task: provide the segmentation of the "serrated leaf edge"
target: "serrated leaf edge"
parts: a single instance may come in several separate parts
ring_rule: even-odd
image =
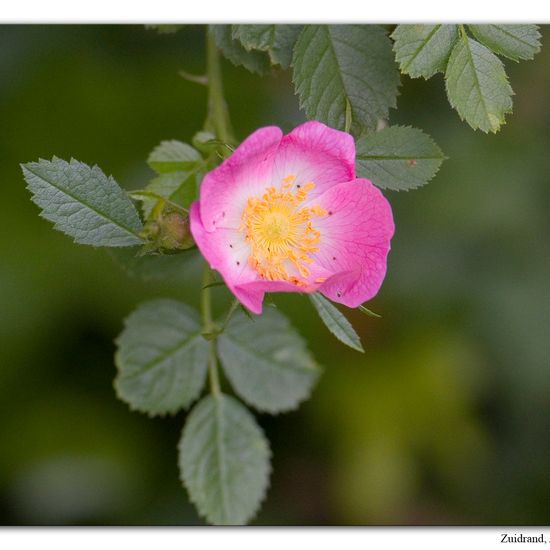
[[[455,40],[451,47],[448,55],[445,61],[445,66],[441,69],[437,69],[428,75],[420,73],[411,73],[408,68],[412,62],[427,45],[432,38],[443,25],[444,24],[435,24],[434,28],[423,43],[421,47],[417,49],[412,58],[408,62],[405,68],[401,62],[398,62],[401,72],[408,75],[412,78],[422,78],[427,81],[428,80],[438,73],[444,73],[448,59],[456,42],[459,38],[458,31],[457,31]],[[394,37],[397,27],[391,35],[394,40],[393,50],[397,57],[398,52],[396,48],[397,44],[397,40]]]
[[[253,417],[256,426],[261,433],[266,443],[267,459],[266,485],[260,498],[254,510],[250,514],[246,521],[248,525],[257,515],[262,505],[266,498],[269,489],[271,485],[271,476],[273,471],[272,460],[273,455],[270,443],[263,430],[250,410],[249,410],[241,403],[236,398],[235,401],[245,408],[248,413]],[[213,523],[206,512],[202,510],[199,504],[194,498],[192,492],[187,484],[182,467],[179,468],[179,477],[180,481],[187,492],[190,501],[194,504],[197,511],[202,518],[211,523]],[[181,432],[177,447],[179,456],[181,456],[183,448],[183,442],[188,423],[187,421],[189,416],[194,411],[190,410]],[[222,393],[220,397],[234,399],[229,395]],[[219,395],[211,394],[214,398],[219,399]]]
[[[239,391],[235,387],[231,378],[224,365],[222,354],[219,358],[221,367],[231,386],[236,395],[245,403],[256,410],[261,413],[267,413],[273,416],[290,412],[298,409],[301,404],[309,399],[324,370],[322,366],[316,361],[305,343],[307,342],[286,316],[282,315],[282,317],[288,326],[305,347],[310,358],[309,366],[303,367],[297,370],[307,371],[311,371],[315,373],[315,377],[312,381],[310,388],[301,399],[297,400],[294,404],[287,407],[278,408],[264,407],[260,404],[254,402],[246,397]],[[246,316],[251,322],[255,322],[256,318],[249,313],[241,303],[241,308]],[[219,337],[220,341],[226,338],[232,341],[224,332]]]
[[[365,352],[359,336],[350,321],[334,306],[333,307],[340,315],[342,319],[334,319],[331,314],[329,307],[327,307],[326,302],[332,306],[332,303],[321,295],[314,294],[310,294],[309,297],[315,309],[324,325],[335,338],[345,345],[356,351],[363,353]],[[321,311],[327,312],[328,315],[332,317],[338,325],[342,328],[342,324],[338,322],[342,320],[348,325],[344,325],[343,331],[349,330],[353,336],[349,337],[349,341],[347,341],[333,331],[329,326],[327,322],[323,317]],[[357,340],[356,344],[352,339],[354,336]]]
[[[28,172],[37,178],[41,179],[63,194],[69,197],[74,201],[83,205],[100,217],[104,219],[135,237],[138,241],[134,244],[129,244],[120,247],[130,247],[139,245],[144,242],[139,233],[126,225],[114,220],[90,205],[83,200],[76,197],[68,191],[60,188],[48,179],[32,170],[28,165],[34,165],[43,162],[53,163],[59,161],[70,166],[73,162],[86,166],[92,170],[99,170],[107,179],[116,184],[125,194],[125,192],[111,175],[105,174],[97,164],[89,165],[71,157],[69,162],[54,155],[51,160],[39,158],[36,162],[21,163],[20,166],[22,170],[26,184],[25,188],[31,193],[31,201],[40,208],[39,216],[53,224],[54,228],[72,239],[75,244],[81,244],[72,236],[59,227],[57,222],[47,217],[44,213],[44,209],[35,199],[35,193],[31,188],[26,176],[26,172]],[[107,245],[98,245],[90,243],[86,245],[96,248],[111,248]],[[134,208],[138,220],[142,223],[138,211]],[[131,203],[129,196],[128,199]]]
[[[495,54],[501,56],[518,63],[521,61],[526,61],[533,60],[535,55],[540,52],[542,46],[540,40],[542,37],[538,25],[533,25],[536,31],[538,43],[536,49],[530,57],[513,57],[502,52],[502,51],[494,49],[481,38],[477,33],[475,29],[478,25],[478,24],[473,25],[469,23],[468,28],[472,34],[473,34],[477,41],[483,45]],[[504,25],[492,24],[487,24],[487,26],[497,26],[505,34],[507,34],[517,40],[530,46],[532,45],[505,31],[502,27]]]
[[[150,418],[163,418],[169,416],[173,416],[183,410],[187,410],[196,403],[203,393],[206,384],[207,372],[205,368],[204,378],[202,383],[198,388],[196,395],[190,399],[186,405],[182,405],[167,409],[161,408],[156,410],[146,409],[129,402],[126,398],[121,395],[117,384],[121,376],[122,366],[120,362],[120,339],[127,328],[130,317],[137,312],[144,306],[153,302],[168,301],[176,302],[184,305],[190,309],[188,305],[182,302],[171,299],[158,298],[145,301],[140,304],[129,314],[125,318],[123,322],[123,329],[113,341],[116,347],[114,358],[114,363],[117,370],[117,373],[113,382],[113,386],[117,398],[128,406],[131,411],[145,414]],[[175,348],[172,348],[168,354],[164,354],[163,359],[180,350],[184,345],[197,338],[202,337],[202,327],[199,327],[199,331],[186,340]]]
[[[443,161],[448,160],[448,158],[429,134],[418,128],[413,127],[409,125],[391,125],[379,131],[382,132],[388,128],[404,128],[418,131],[425,135],[436,149],[440,152],[441,156],[439,157],[394,157],[389,160],[439,160],[441,161],[436,168],[432,176],[426,180],[425,184],[418,185],[414,185],[405,189],[400,189],[378,184],[375,182],[371,182],[377,187],[388,191],[404,193],[416,190],[428,184],[437,174],[441,168]],[[357,139],[359,139],[371,134],[364,134]],[[389,157],[380,157],[378,160],[382,160]],[[373,160],[377,160],[375,157],[368,157]]]
[[[300,92],[299,87],[296,81],[295,73],[294,69],[296,64],[296,59],[298,55],[297,51],[297,47],[304,35],[308,27],[317,27],[317,31],[325,28],[329,38],[330,48],[336,61],[336,65],[340,68],[340,64],[334,46],[330,31],[330,25],[326,24],[320,24],[316,25],[306,25],[299,34],[293,49],[293,53],[290,65],[292,69],[292,82],[294,86],[294,95],[298,96],[299,107],[306,115],[308,119],[312,119],[308,114],[308,110],[306,104],[309,94],[305,94],[304,99]],[[398,79],[395,96],[392,101],[393,102],[387,104],[386,113],[389,113],[390,109],[395,109],[397,105],[397,98],[399,94],[400,79]],[[344,99],[351,104],[349,100],[350,96],[341,75],[342,71],[338,71],[338,75],[342,85],[342,89],[344,92]],[[389,39],[387,33],[384,35]],[[372,89],[372,86],[368,86]]]
[[[266,413],[275,416],[293,411],[298,409],[302,403],[309,399],[324,369],[312,358],[308,367],[302,367],[292,370],[311,371],[314,375],[311,384],[306,393],[293,404],[285,407],[267,407],[244,395],[239,390],[234,384],[231,376],[224,365],[223,360],[223,356],[220,356],[220,362],[223,371],[229,382],[235,394],[246,404],[261,413]],[[227,338],[224,334],[220,334],[219,339]],[[246,347],[247,351],[253,349]],[[251,355],[257,355],[255,352]],[[286,366],[281,363],[281,366]]]
[[[498,128],[494,129],[485,130],[479,126],[473,126],[459,111],[456,104],[449,95],[447,73],[445,73],[445,85],[447,97],[450,104],[457,113],[461,121],[465,121],[474,131],[478,129],[487,134],[490,133],[496,134],[506,123],[505,115],[511,113],[513,109],[512,105],[503,111],[502,119],[500,119]],[[488,47],[478,41],[464,35],[463,37],[459,38],[453,47],[449,60],[452,56],[453,52],[460,44],[463,39],[467,45],[469,54],[473,65],[473,58],[471,54],[471,49],[469,45],[469,39],[488,50],[502,66],[506,78],[506,82],[510,88],[511,92],[511,96],[515,95],[511,87],[507,73],[504,69],[504,65],[497,55]],[[479,81],[476,72],[476,80],[479,86]],[[483,100],[484,106],[486,102]]]

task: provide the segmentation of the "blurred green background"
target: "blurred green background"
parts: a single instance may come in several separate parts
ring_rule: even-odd
[[[550,28],[543,28],[543,50],[532,62],[506,63],[515,93],[513,114],[497,136],[473,132],[446,103],[441,74],[427,82],[405,78],[392,122],[415,125],[429,132],[449,157],[431,184],[411,193],[388,193],[397,223],[385,284],[371,306],[384,317],[375,320],[354,312],[348,313],[367,348],[364,356],[347,349],[331,337],[301,296],[277,296],[276,301],[306,338],[325,372],[311,399],[296,412],[259,419],[273,445],[274,461],[271,489],[255,524],[548,524],[550,513],[550,52]],[[129,189],[142,187],[152,175],[144,161],[149,151],[163,139],[189,140],[202,125],[205,113],[205,89],[178,76],[179,69],[200,73],[204,66],[204,28],[189,26],[175,35],[160,35],[139,26],[0,26],[0,179],[2,191],[0,237],[0,524],[201,524],[178,479],[176,447],[185,415],[155,420],[131,411],[114,394],[113,342],[126,315],[142,300],[156,296],[175,296],[196,304],[195,271],[175,285],[142,282],[128,277],[105,251],[76,245],[40,218],[21,177],[19,163],[55,155],[95,163]],[[261,125],[276,124],[287,130],[303,121],[287,72],[260,78],[224,62],[225,86],[233,123],[240,139]]]

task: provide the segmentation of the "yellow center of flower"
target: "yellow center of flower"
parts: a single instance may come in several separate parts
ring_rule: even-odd
[[[268,187],[262,197],[250,197],[241,218],[243,223],[240,229],[245,232],[247,241],[251,247],[249,262],[262,278],[273,281],[282,280],[301,286],[305,284],[303,280],[309,277],[310,271],[306,266],[314,261],[309,255],[319,250],[318,245],[321,239],[321,233],[313,227],[313,218],[326,216],[327,212],[319,206],[303,206],[308,194],[315,186],[312,182],[296,187],[296,191],[292,193],[291,189],[295,176],[290,175],[285,178],[279,190],[274,187]]]

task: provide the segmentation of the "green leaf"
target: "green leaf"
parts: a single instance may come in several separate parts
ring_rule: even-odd
[[[535,54],[539,52],[541,47],[540,40],[541,36],[537,25],[521,24],[515,25],[468,25],[469,29],[480,42],[496,53],[502,55],[515,61],[532,59]]]
[[[356,143],[356,163],[357,175],[368,179],[381,188],[395,190],[411,190],[426,184],[436,173],[445,157],[443,153],[428,135],[415,128],[400,126],[390,126],[378,132],[368,133],[360,137]]]
[[[119,265],[131,276],[149,282],[166,281],[174,283],[181,284],[181,281],[190,277],[190,273],[200,264],[200,255],[196,250],[188,250],[174,254],[151,254],[143,255],[140,248],[134,247],[133,248],[115,249],[109,250],[110,254]]]
[[[240,311],[233,316],[218,341],[218,351],[223,368],[236,393],[248,403],[261,411],[273,413],[286,411],[297,407],[299,403],[308,397],[320,371],[309,353],[303,340],[294,330],[286,318],[279,312],[273,309],[267,309],[262,316],[250,319]]]
[[[384,29],[376,25],[307,25],[301,34],[294,49],[293,64],[293,79],[301,107],[309,119],[319,120],[335,128],[344,129],[346,121],[346,105],[349,101],[353,123],[351,131],[357,135],[363,127],[376,128],[379,119],[388,118],[389,108],[396,106],[396,100],[399,83],[399,74],[392,50],[392,44]]]
[[[198,314],[185,304],[173,300],[157,299],[143,304],[126,319],[125,328],[117,340],[118,349],[115,355],[115,361],[118,371],[115,386],[118,396],[132,408],[153,415],[171,413],[188,406],[198,397],[204,385],[206,375],[209,348],[207,342],[202,338],[200,320]]]
[[[176,172],[162,174],[153,179],[145,188],[145,192],[152,192],[152,196],[145,195],[138,197],[142,202],[142,208],[145,218],[149,217],[152,210],[159,201],[158,197],[166,199],[188,210],[190,204],[198,197],[198,186],[196,176],[196,171],[180,171]]]
[[[200,153],[188,144],[175,140],[161,142],[150,154],[147,161],[150,167],[158,173],[161,174],[186,170],[194,167],[203,160]]]
[[[445,77],[447,93],[450,104],[456,109],[462,119],[466,120],[473,129],[480,129],[485,132],[496,132],[505,121],[505,114],[512,111],[512,90],[509,84],[502,62],[487,48],[473,39],[462,36],[453,49],[448,63]]]
[[[452,48],[458,37],[458,25],[402,24],[397,26],[391,37],[395,40],[394,48],[396,58],[402,72],[414,78],[419,77],[429,78],[438,72],[444,71]]]
[[[220,142],[216,138],[215,134],[211,132],[202,130],[197,132],[192,139],[192,142],[195,147],[202,152],[208,154],[212,152],[218,146]]]
[[[288,68],[291,62],[293,49],[297,39],[304,25],[272,24],[262,24],[258,25],[242,24],[242,25],[232,25],[232,37],[240,41],[247,51],[254,50],[266,51],[273,65],[279,65],[284,69]]]
[[[382,316],[374,312],[363,305],[359,305],[357,309],[367,316],[377,318],[381,318]]]
[[[314,293],[309,296],[321,319],[332,334],[343,343],[351,348],[361,352],[364,352],[360,339],[350,322],[346,318],[330,301],[326,299],[320,294]]]
[[[96,166],[91,167],[72,158],[69,163],[54,156],[51,161],[41,159],[37,162],[32,162],[21,165],[28,189],[32,192],[32,201],[42,209],[41,216],[54,223],[54,227],[72,237],[76,243],[98,246],[120,247],[137,245],[143,242],[139,235],[143,227],[137,212],[129,198],[112,177],[108,177]]]
[[[198,186],[197,179],[199,170],[203,164],[203,160],[199,152],[188,144],[173,140],[163,142],[153,150],[148,159],[149,166],[159,174],[146,186],[145,191],[151,195],[144,194],[135,196],[142,201],[142,208],[145,219],[149,218],[153,209],[159,202],[158,196],[187,209],[198,196]]]
[[[241,65],[250,71],[261,75],[266,73],[270,67],[270,61],[268,55],[262,51],[247,51],[239,40],[233,39],[231,25],[210,25],[210,28],[213,33],[217,45],[227,59],[237,66]]]
[[[179,462],[182,480],[198,510],[210,523],[221,525],[242,525],[247,523],[256,513],[268,487],[270,470],[270,452],[269,445],[262,431],[249,411],[233,398],[222,394],[204,397],[191,412],[186,422],[179,445]]]

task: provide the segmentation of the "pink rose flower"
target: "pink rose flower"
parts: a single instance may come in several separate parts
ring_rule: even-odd
[[[357,307],[377,294],[386,273],[386,262],[394,229],[391,207],[380,191],[368,180],[355,177],[355,144],[351,135],[312,121],[301,125],[285,136],[278,127],[261,128],[248,137],[221,165],[206,175],[202,183],[199,201],[192,203],[190,211],[190,228],[196,243],[210,266],[221,274],[228,287],[243,305],[256,314],[261,314],[265,292],[319,292],[335,302]]]

